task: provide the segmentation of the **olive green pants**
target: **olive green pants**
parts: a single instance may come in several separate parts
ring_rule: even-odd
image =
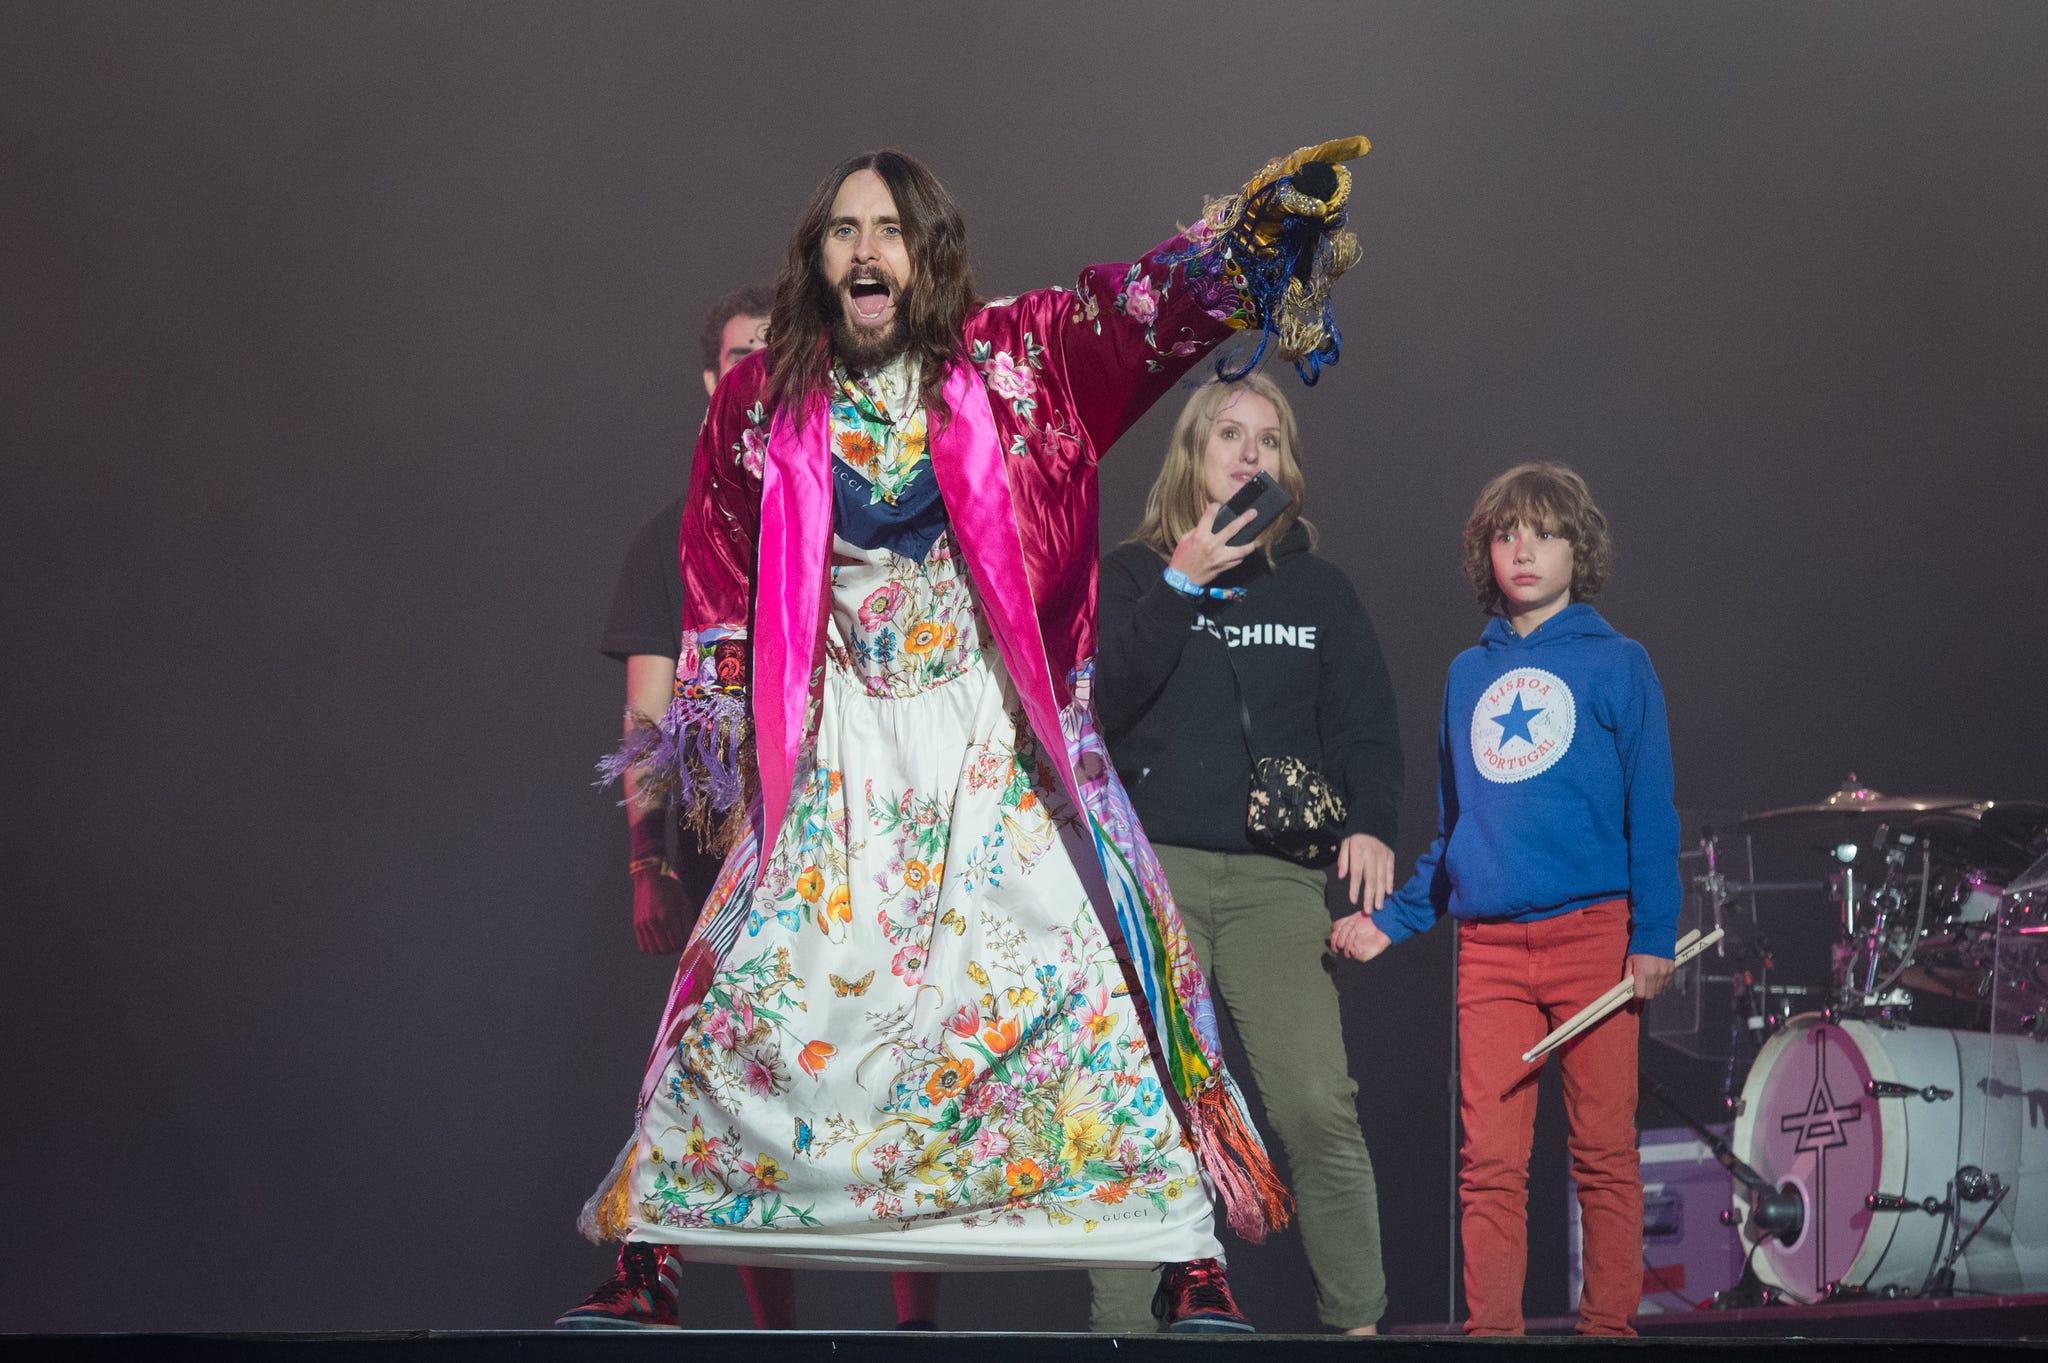
[[[1337,1330],[1377,1323],[1386,1305],[1374,1174],[1357,1118],[1355,1085],[1348,1071],[1337,994],[1324,960],[1331,919],[1325,901],[1326,874],[1269,856],[1155,847],[1199,961],[1240,1036],[1270,1129],[1287,1156],[1304,1250],[1315,1282],[1319,1319]],[[1092,1270],[1091,1328],[1097,1332],[1150,1333],[1157,1328],[1150,1308],[1158,1276],[1155,1269]]]

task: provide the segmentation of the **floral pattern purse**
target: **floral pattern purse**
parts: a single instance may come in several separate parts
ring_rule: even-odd
[[[1247,838],[1255,847],[1309,867],[1325,867],[1335,860],[1342,839],[1348,805],[1322,770],[1295,755],[1259,757],[1253,743],[1250,715],[1234,660],[1228,660],[1237,692],[1241,728],[1251,767],[1246,820]]]

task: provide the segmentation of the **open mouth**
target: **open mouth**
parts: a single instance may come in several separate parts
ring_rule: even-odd
[[[888,285],[873,277],[857,277],[849,282],[847,292],[851,309],[857,321],[873,325],[881,320],[891,300],[892,293]]]

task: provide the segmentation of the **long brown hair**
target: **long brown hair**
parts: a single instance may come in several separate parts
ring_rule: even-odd
[[[1177,418],[1162,467],[1147,498],[1144,517],[1131,539],[1170,557],[1181,539],[1195,526],[1211,499],[1206,488],[1205,455],[1210,433],[1220,412],[1233,397],[1249,391],[1270,401],[1280,422],[1280,449],[1274,477],[1292,503],[1257,539],[1270,564],[1273,548],[1299,520],[1314,536],[1314,530],[1302,517],[1305,482],[1299,459],[1299,433],[1296,418],[1281,388],[1263,372],[1255,372],[1236,382],[1203,383],[1189,398]]]
[[[790,241],[786,262],[775,287],[768,339],[769,363],[767,395],[772,402],[800,405],[827,389],[831,360],[830,334],[838,305],[823,272],[822,244],[834,200],[844,179],[860,170],[872,170],[882,178],[893,198],[912,268],[901,303],[909,353],[919,362],[921,397],[929,414],[943,414],[942,390],[948,369],[964,351],[963,326],[978,301],[969,269],[963,220],[952,196],[929,170],[907,153],[887,149],[850,156],[820,181]]]
[[[1561,536],[1573,547],[1570,598],[1574,603],[1596,597],[1608,576],[1612,549],[1608,522],[1582,476],[1565,464],[1537,461],[1517,465],[1489,481],[1478,497],[1463,534],[1465,568],[1480,608],[1490,615],[1508,615],[1508,608],[1492,568],[1491,547],[1494,536],[1521,523]]]

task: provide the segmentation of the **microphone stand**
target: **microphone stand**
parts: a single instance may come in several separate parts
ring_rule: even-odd
[[[1764,1237],[1775,1238],[1782,1244],[1798,1239],[1806,1217],[1803,1197],[1791,1182],[1777,1188],[1736,1155],[1726,1141],[1683,1108],[1657,1079],[1639,1069],[1639,1084],[1642,1090],[1696,1134],[1723,1168],[1751,1192],[1750,1224]],[[1746,1258],[1742,1276],[1733,1287],[1715,1294],[1713,1303],[1717,1310],[1777,1304],[1777,1292],[1754,1275],[1753,1262]]]

